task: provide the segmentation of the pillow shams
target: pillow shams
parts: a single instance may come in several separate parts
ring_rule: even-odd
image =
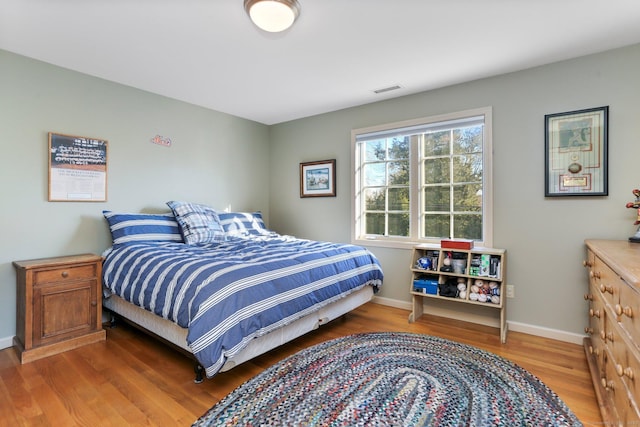
[[[253,235],[269,234],[271,232],[266,228],[261,212],[246,213],[240,212],[220,212],[218,215],[223,229],[226,234],[230,236]]]
[[[113,245],[120,244],[133,243],[145,241],[160,241],[183,242],[183,240],[178,223],[172,213],[162,214],[115,213],[104,209],[103,214],[108,223],[112,237]]]
[[[219,220],[217,212],[213,209],[205,205],[175,201],[170,201],[166,203],[172,210],[180,227],[184,239],[187,244],[208,243],[223,241],[225,240],[225,235]]]

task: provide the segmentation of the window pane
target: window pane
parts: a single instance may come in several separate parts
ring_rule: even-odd
[[[424,177],[424,184],[450,183],[450,161],[448,157],[446,158],[426,159],[423,164],[424,169],[423,173]]]
[[[482,179],[482,154],[472,154],[474,155],[455,156],[452,158],[453,162],[453,170],[454,182],[480,182]]]
[[[449,186],[434,186],[424,188],[424,210],[428,212],[449,212],[450,208],[450,193]]]
[[[365,218],[366,222],[366,227],[365,234],[381,235],[385,234],[385,213],[367,213]]]
[[[391,211],[409,211],[409,188],[389,188],[389,204],[388,209]]]
[[[409,214],[407,213],[397,214],[393,213],[389,215],[389,235],[396,236],[409,236]]]
[[[372,164],[365,164],[363,168],[364,180],[364,186],[382,186],[386,184],[385,169],[386,163],[374,163]]]
[[[453,154],[477,153],[482,153],[483,133],[483,126],[474,126],[472,127],[460,128],[453,130]]]
[[[369,161],[384,160],[386,155],[385,148],[385,140],[377,140],[375,141],[369,141],[365,142],[365,161]]]
[[[407,185],[409,182],[409,161],[405,161],[401,162],[389,162],[389,185]]]
[[[482,212],[482,188],[481,184],[470,184],[466,185],[458,185],[454,187],[454,211],[459,212],[463,211],[468,212]]]
[[[365,195],[366,206],[365,210],[377,210],[384,211],[385,207],[385,192],[384,188],[372,188],[370,189],[366,189],[364,193]]]
[[[403,159],[409,159],[409,136],[402,138],[392,138],[389,149],[388,159],[392,160]]]
[[[482,240],[482,215],[454,215],[454,237],[464,238],[476,240]]]
[[[446,238],[450,237],[450,216],[447,214],[432,214],[425,217],[424,226],[424,237],[429,238]]]
[[[450,131],[441,131],[439,132],[428,133],[424,135],[423,155],[426,157],[444,155],[449,155],[450,151]]]

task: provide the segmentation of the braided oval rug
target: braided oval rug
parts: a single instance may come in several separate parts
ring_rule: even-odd
[[[536,377],[517,365],[499,356],[481,349],[432,336],[408,333],[368,333],[348,336],[325,342],[303,350],[274,365],[238,387],[195,422],[193,426],[438,426],[581,426],[580,422],[560,398]]]

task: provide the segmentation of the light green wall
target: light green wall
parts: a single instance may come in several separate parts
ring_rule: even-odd
[[[165,202],[171,199],[198,201],[220,208],[263,210],[270,227],[279,232],[314,239],[348,242],[350,238],[350,129],[485,106],[493,106],[495,219],[494,246],[508,249],[508,279],[516,288],[516,298],[508,300],[508,321],[579,334],[585,325],[585,272],[581,266],[584,238],[625,239],[634,232],[635,213],[624,208],[633,188],[640,186],[640,149],[635,130],[640,118],[640,45],[587,57],[267,127],[260,124],[115,84],[0,51],[0,170],[2,210],[0,222],[0,344],[6,344],[15,333],[15,275],[11,262],[15,260],[87,252],[99,253],[111,243],[101,210],[166,211]],[[544,199],[544,114],[610,105],[609,197]],[[101,138],[109,140],[108,203],[47,202],[47,135],[49,131]],[[337,198],[299,198],[299,162],[337,158]],[[381,296],[407,302],[409,252],[405,250],[371,248],[381,260],[386,276]],[[156,146],[148,141],[157,134],[172,138],[172,148]]]
[[[280,124],[270,127],[271,194],[270,199],[271,226],[281,232],[308,238],[348,242],[350,237],[351,194],[350,183],[350,133],[351,129],[487,106],[493,106],[494,190],[494,246],[508,249],[508,281],[515,286],[516,298],[508,300],[508,321],[577,334],[581,334],[587,321],[583,295],[586,290],[586,274],[582,266],[585,238],[625,239],[634,233],[635,212],[624,208],[632,198],[631,190],[640,185],[638,126],[640,122],[640,44],[630,47],[532,69]],[[609,134],[609,197],[544,198],[544,114],[610,105]],[[337,158],[337,198],[299,199],[298,167],[301,162]],[[380,296],[408,302],[410,252],[406,250],[371,248],[381,261],[386,276]]]
[[[10,339],[15,333],[15,275],[11,262],[17,260],[88,252],[101,253],[110,243],[108,229],[101,213],[103,209],[138,212],[169,211],[164,202],[175,199],[205,203],[220,209],[229,207],[234,210],[263,210],[268,223],[268,133],[267,126],[66,70],[0,50],[0,198],[2,205],[0,223],[0,344],[10,345]],[[108,202],[47,202],[47,135],[50,131],[109,140]],[[174,144],[169,148],[152,144],[149,140],[158,134],[170,138]]]

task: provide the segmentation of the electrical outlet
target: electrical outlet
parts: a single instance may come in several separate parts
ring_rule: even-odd
[[[514,285],[507,285],[506,288],[507,294],[507,298],[515,298],[515,290]]]

